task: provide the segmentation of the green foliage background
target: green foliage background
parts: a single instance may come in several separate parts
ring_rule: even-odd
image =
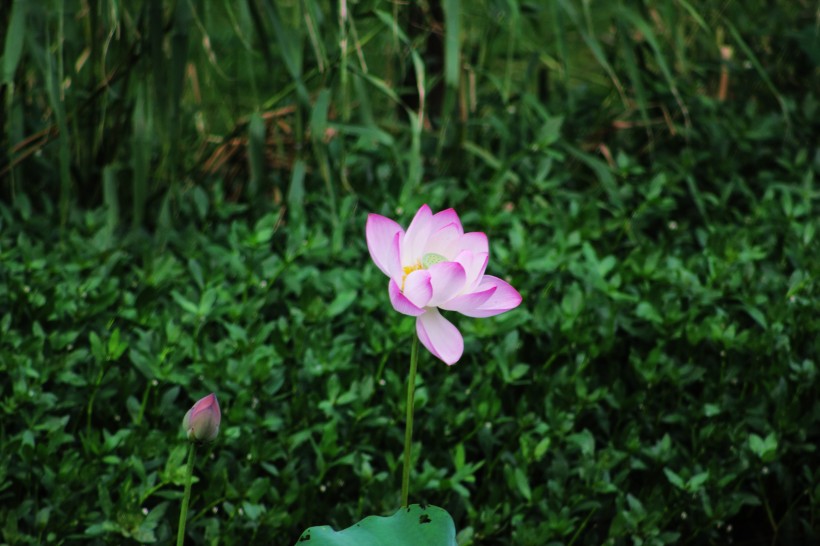
[[[186,447],[178,427],[186,410],[202,395],[217,391],[225,415],[220,440],[198,460],[188,535],[192,544],[292,544],[309,525],[347,526],[369,514],[391,515],[398,507],[404,388],[413,322],[389,309],[384,276],[370,263],[363,237],[366,212],[377,212],[407,223],[419,205],[457,208],[467,229],[490,235],[490,273],[508,278],[525,297],[520,309],[489,320],[454,318],[465,337],[465,357],[451,369],[423,353],[416,403],[417,462],[410,499],[442,506],[454,516],[461,544],[798,544],[820,537],[818,225],[819,45],[815,2],[615,1],[379,1],[16,0],[3,3],[0,205],[0,536],[1,544],[168,544],[175,530]]]

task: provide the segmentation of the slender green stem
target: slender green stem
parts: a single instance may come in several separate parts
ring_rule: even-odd
[[[411,457],[413,422],[414,396],[418,357],[418,350],[419,340],[415,335],[411,351],[410,371],[408,380],[406,408],[406,421],[402,486],[402,507],[408,506],[410,472],[411,468]]]
[[[190,446],[186,471],[185,486],[184,494],[180,513],[180,517],[178,529],[177,546],[182,546],[184,542],[185,530],[187,519],[188,508],[190,499],[192,478],[195,456],[196,444],[192,442]]]

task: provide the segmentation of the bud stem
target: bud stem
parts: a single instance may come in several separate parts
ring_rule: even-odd
[[[413,339],[414,339],[411,351],[410,369],[407,388],[406,415],[406,421],[402,483],[402,507],[408,507],[410,473],[411,467],[411,456],[413,425],[414,397],[416,373],[417,373],[419,339],[414,334]]]
[[[178,529],[177,546],[183,546],[185,534],[185,530],[187,519],[187,515],[190,498],[192,477],[194,465],[196,446],[195,442],[190,442],[189,453],[186,470],[185,485],[184,494],[181,507],[179,524]]]

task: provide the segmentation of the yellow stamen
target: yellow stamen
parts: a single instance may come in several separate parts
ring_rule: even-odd
[[[422,269],[422,264],[418,261],[415,265],[407,266],[403,267],[403,272],[404,272],[401,285],[401,290],[403,293],[404,289],[405,281],[408,275],[414,271]]]

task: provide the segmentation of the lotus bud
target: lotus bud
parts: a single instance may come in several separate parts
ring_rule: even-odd
[[[196,402],[194,406],[187,412],[183,420],[183,427],[189,440],[193,442],[211,442],[217,437],[219,430],[221,419],[221,414],[219,405],[215,394],[213,393]]]

